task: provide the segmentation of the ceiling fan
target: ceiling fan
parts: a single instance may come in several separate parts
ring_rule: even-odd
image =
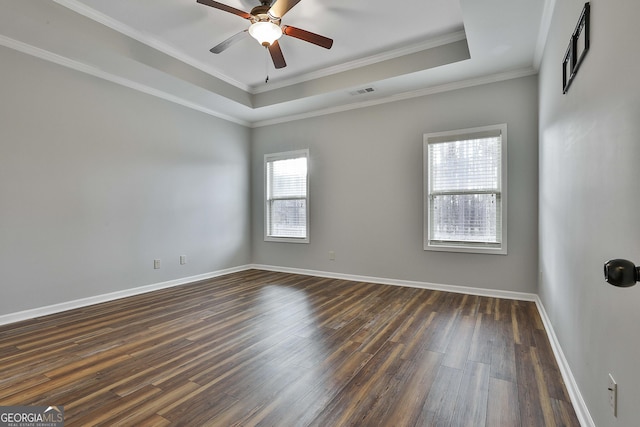
[[[247,33],[268,49],[276,69],[287,67],[281,48],[277,40],[284,34],[328,49],[332,48],[333,40],[329,38],[298,28],[281,24],[281,18],[301,0],[260,0],[261,5],[254,7],[249,13],[212,0],[197,0],[198,3],[234,14],[250,21],[250,27],[234,35],[209,50],[217,55],[245,37]]]

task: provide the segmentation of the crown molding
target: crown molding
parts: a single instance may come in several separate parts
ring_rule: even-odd
[[[198,104],[172,94],[166,92],[105,71],[87,64],[76,61],[46,50],[31,45],[2,35],[0,35],[0,45],[43,60],[50,62],[109,81],[165,100],[218,118],[245,126],[250,126],[250,122],[245,121],[210,109]]]
[[[300,114],[279,117],[274,119],[261,121],[257,121],[251,124],[251,128],[256,128],[315,117],[358,109],[425,96],[433,94],[445,92],[503,81],[534,75],[539,72],[533,67],[527,67],[520,69],[473,78],[450,83],[423,88],[400,93],[375,99],[363,101],[322,109]]]
[[[531,67],[464,80],[405,92],[370,100],[362,101],[339,106],[320,109],[305,113],[279,117],[267,120],[251,122],[227,115],[174,95],[113,74],[100,69],[8,37],[0,35],[0,45],[26,54],[130,88],[224,120],[252,128],[256,128],[326,115],[358,109],[444,92],[538,74],[537,68]]]
[[[279,82],[264,84],[258,87],[252,87],[250,93],[254,95],[309,81],[352,70],[408,55],[466,39],[466,34],[464,30],[460,30],[452,33],[447,34],[389,51],[347,62],[337,65],[290,78]]]
[[[534,59],[533,64],[537,71],[539,69],[546,44],[556,3],[556,0],[545,0],[543,10],[540,26],[538,32],[538,36],[536,46],[534,53]]]
[[[246,92],[250,92],[249,86],[229,77],[202,63],[187,55],[182,54],[180,51],[146,33],[137,30],[125,24],[91,8],[75,0],[53,0],[54,2],[103,25],[104,25],[137,41],[153,48],[197,69],[238,88]]]
[[[229,77],[181,52],[169,45],[146,33],[137,30],[92,8],[76,0],[52,0],[56,3],[142,43],[151,47],[240,89],[250,94],[256,94],[320,78],[369,65],[458,41],[466,39],[465,31],[461,30],[380,54],[370,56],[294,77],[279,82],[258,86],[250,86]]]

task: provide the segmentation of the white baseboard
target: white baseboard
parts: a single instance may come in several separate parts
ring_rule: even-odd
[[[550,320],[540,298],[536,295],[535,301],[550,342],[555,357],[578,419],[582,427],[596,427],[585,402],[579,389],[576,381],[573,375],[568,362],[563,352]]]
[[[436,284],[427,282],[403,280],[356,275],[303,269],[283,267],[267,265],[253,264],[251,268],[262,270],[288,273],[346,280],[379,284],[417,288],[482,296],[527,301],[536,301],[538,295],[531,293],[518,292],[490,289],[451,285]]]
[[[297,274],[387,285],[400,286],[443,291],[498,298],[522,300],[535,302],[544,325],[557,362],[579,421],[582,427],[596,427],[578,387],[544,307],[538,295],[528,293],[450,285],[436,284],[427,282],[400,280],[313,270],[255,264],[251,264],[188,277],[134,288],[38,308],[23,311],[0,316],[0,325],[12,323],[114,300],[176,286],[183,285],[224,275],[252,269]]]
[[[172,287],[187,284],[249,269],[251,266],[245,265],[221,270],[159,283],[132,288],[114,292],[75,300],[47,306],[17,312],[4,315],[0,315],[0,325],[8,324],[44,316],[96,304],[110,301]]]
[[[539,300],[536,294],[518,292],[441,284],[357,275],[337,273],[323,271],[283,267],[267,265],[250,264],[184,278],[122,290],[110,293],[70,301],[8,314],[0,315],[0,325],[8,324],[44,316],[82,307],[172,287],[187,284],[228,274],[253,269],[305,275],[388,285],[418,288],[499,298],[532,301]]]

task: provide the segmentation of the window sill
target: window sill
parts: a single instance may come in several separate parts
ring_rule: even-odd
[[[490,254],[495,255],[507,255],[507,249],[506,245],[499,246],[479,245],[475,245],[471,244],[467,245],[459,244],[448,244],[444,243],[436,244],[431,244],[427,242],[424,247],[425,251],[455,252],[460,253]]]
[[[289,243],[304,244],[308,244],[310,239],[306,238],[295,238],[279,237],[275,237],[265,236],[264,241],[267,242],[274,242]]]

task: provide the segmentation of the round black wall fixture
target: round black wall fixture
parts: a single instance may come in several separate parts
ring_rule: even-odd
[[[622,259],[614,259],[605,263],[604,268],[604,275],[606,282],[617,287],[630,287],[635,285],[640,279],[640,267],[637,267],[630,261]]]

